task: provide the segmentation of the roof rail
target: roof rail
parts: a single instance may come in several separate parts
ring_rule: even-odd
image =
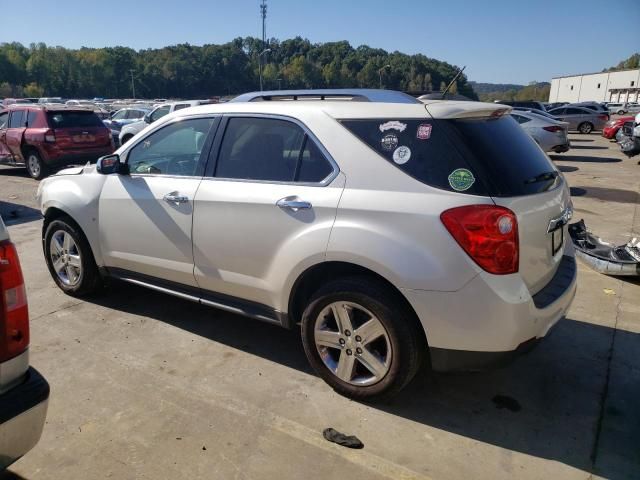
[[[398,91],[375,89],[308,89],[306,90],[283,90],[256,92],[246,93],[232,99],[231,102],[283,101],[296,101],[300,100],[309,101],[350,101],[411,104],[420,103],[417,99],[407,94]]]

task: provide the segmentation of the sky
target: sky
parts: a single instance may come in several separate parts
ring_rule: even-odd
[[[298,36],[317,42],[348,40],[353,46],[366,45],[410,54],[419,53],[460,66],[466,65],[465,73],[470,80],[481,82],[526,84],[532,81],[548,81],[555,76],[601,71],[640,51],[640,0],[438,0],[319,0],[268,0],[267,35],[281,40]],[[26,45],[37,41],[72,48],[125,45],[135,49],[154,48],[181,43],[197,45],[227,42],[237,37],[261,36],[260,0],[109,0],[31,0],[19,4],[12,0],[0,0],[0,42],[17,41]]]

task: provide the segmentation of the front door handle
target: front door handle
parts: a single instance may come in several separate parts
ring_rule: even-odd
[[[178,204],[185,203],[189,201],[189,198],[185,195],[180,194],[178,191],[174,191],[167,194],[163,197],[164,201],[168,202],[169,203]]]
[[[298,196],[291,196],[289,197],[285,197],[277,201],[276,204],[279,208],[283,209],[287,209],[291,210],[295,212],[302,209],[311,209],[313,205],[309,202],[301,200]]]

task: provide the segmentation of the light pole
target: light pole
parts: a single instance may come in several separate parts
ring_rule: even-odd
[[[382,73],[385,69],[389,68],[390,70],[391,66],[392,65],[387,64],[378,70],[379,76],[379,88],[381,89],[383,88],[382,81]]]
[[[134,70],[132,69],[130,69],[131,80],[132,94],[132,98],[135,99],[136,97],[135,92],[134,75],[133,77]]]
[[[263,85],[262,64],[262,56],[272,51],[268,48],[264,50],[258,55],[259,65],[259,69],[260,87],[260,91],[263,91]]]

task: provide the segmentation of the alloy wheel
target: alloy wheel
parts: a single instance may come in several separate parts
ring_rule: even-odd
[[[76,243],[71,235],[67,232],[63,230],[58,230],[52,236],[50,242],[50,257],[53,268],[57,276],[62,283],[68,286],[76,286],[81,280],[83,272],[80,252]]]
[[[36,155],[32,154],[28,156],[28,167],[30,172],[33,177],[39,177],[41,172],[41,167],[39,158]]]
[[[341,301],[332,303],[322,310],[315,321],[314,338],[317,351],[326,367],[342,381],[356,386],[372,385],[383,379],[388,372],[391,365],[392,355],[391,343],[387,332],[381,321],[368,310],[361,306],[352,302]]]

